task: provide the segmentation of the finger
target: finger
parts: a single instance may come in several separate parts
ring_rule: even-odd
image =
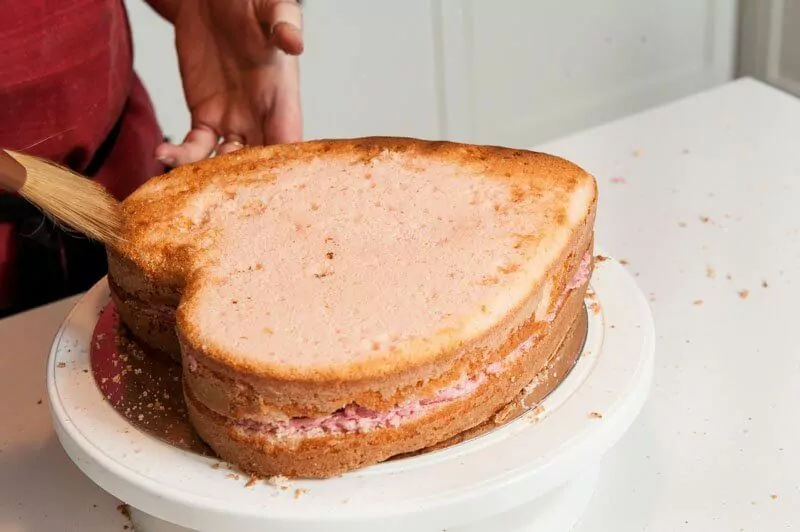
[[[303,125],[299,91],[295,88],[283,89],[276,97],[273,106],[264,123],[264,144],[278,144],[293,143],[302,141]]]
[[[246,143],[245,139],[241,136],[236,134],[225,134],[215,153],[220,154],[230,153],[237,151],[245,147]]]
[[[256,15],[270,38],[278,48],[291,55],[298,55],[303,52],[304,44],[302,34],[302,10],[297,0],[255,0],[254,5]]]
[[[293,55],[300,55],[304,49],[304,43],[301,30],[289,23],[281,22],[273,27],[273,36],[276,46],[288,54]]]
[[[160,161],[169,166],[178,166],[199,161],[208,157],[213,151],[217,144],[220,135],[214,130],[208,126],[202,125],[195,125],[180,145],[175,145],[168,143],[164,143],[156,149],[156,158]]]

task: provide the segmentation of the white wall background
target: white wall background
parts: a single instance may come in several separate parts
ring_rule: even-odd
[[[359,0],[306,0],[304,10],[307,45],[302,61],[302,84],[307,138],[360,136],[376,134],[438,138],[526,147],[719,84],[732,78],[736,50],[737,0]],[[182,96],[170,26],[149,10],[142,0],[127,0],[134,32],[136,68],[150,90],[165,132],[176,140],[183,137],[189,122]]]

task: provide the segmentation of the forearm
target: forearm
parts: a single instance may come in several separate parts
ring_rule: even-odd
[[[178,12],[181,0],[145,0],[157,13],[169,22],[174,22]]]

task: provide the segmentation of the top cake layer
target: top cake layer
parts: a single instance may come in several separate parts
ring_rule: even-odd
[[[185,287],[178,315],[179,330],[192,347],[230,366],[280,379],[309,379],[359,375],[365,378],[393,372],[404,366],[428,363],[443,352],[465,344],[493,329],[538,288],[543,274],[563,252],[576,225],[583,223],[595,200],[594,178],[565,160],[533,152],[396,139],[365,139],[358,141],[322,141],[289,146],[250,149],[171,172],[147,183],[124,203],[128,226],[128,248],[121,252],[157,283]]]

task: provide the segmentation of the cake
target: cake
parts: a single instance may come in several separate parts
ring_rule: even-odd
[[[123,202],[126,244],[109,252],[109,286],[121,319],[139,342],[169,354],[182,363],[184,393],[191,421],[200,436],[224,459],[256,474],[324,478],[445,442],[486,422],[517,397],[549,365],[575,329],[591,273],[596,187],[593,177],[567,160],[531,151],[396,138],[319,141],[249,149],[180,168],[150,181]]]

